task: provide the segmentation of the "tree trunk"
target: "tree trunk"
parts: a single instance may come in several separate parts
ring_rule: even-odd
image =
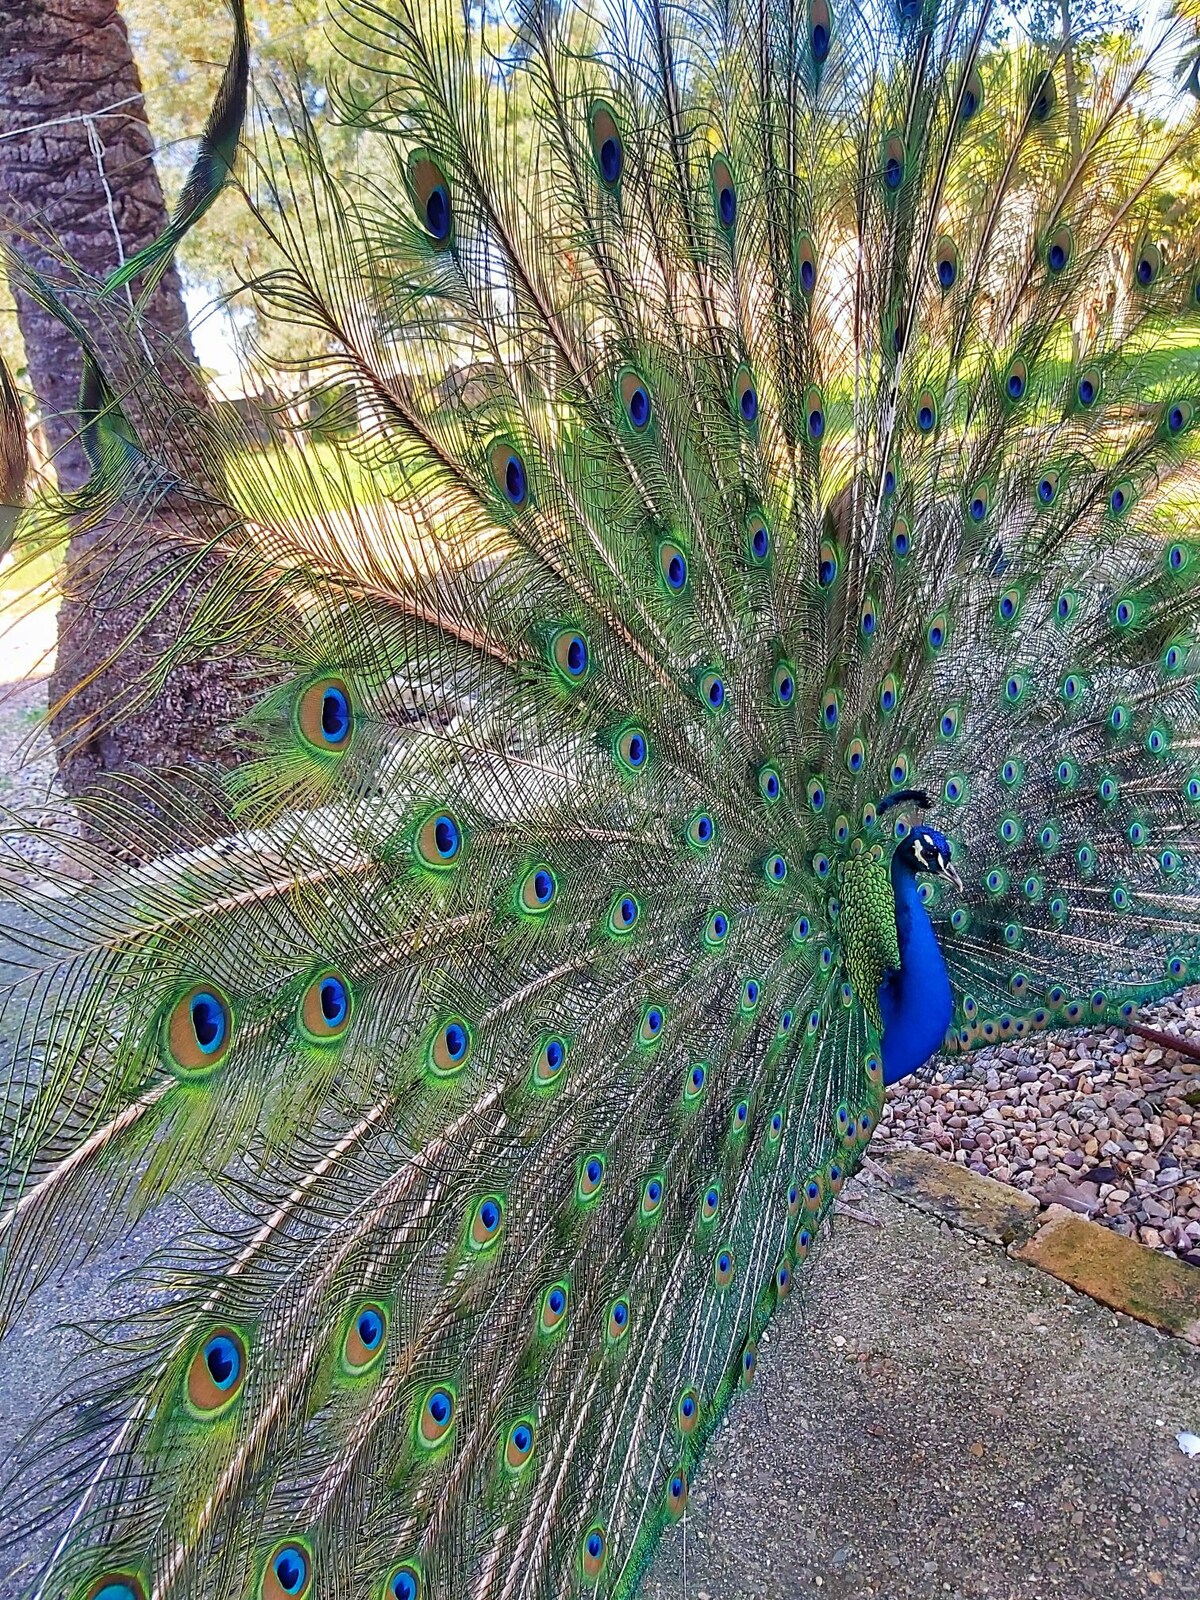
[[[36,270],[63,284],[62,252],[99,279],[154,238],[167,222],[136,65],[116,0],[0,0],[0,217],[7,221],[6,242]],[[149,694],[143,678],[172,646],[199,593],[217,577],[220,563],[209,557],[147,627],[143,620],[183,550],[172,538],[183,522],[167,505],[143,531],[147,584],[139,593],[105,581],[129,540],[111,520],[73,534],[66,559],[56,667],[51,679],[52,726],[64,787],[76,796],[129,767],[186,765],[200,755],[228,757],[227,730],[242,708],[229,664],[187,657]],[[82,355],[70,332],[32,300],[18,281],[13,284],[29,373],[62,490],[74,491],[88,478],[89,464],[77,434]],[[207,402],[195,364],[177,272],[171,264],[148,301],[156,365],[173,393],[197,407]],[[118,383],[122,405],[137,426],[139,391]],[[73,307],[87,323],[86,300],[63,289]],[[102,355],[110,353],[97,329]]]

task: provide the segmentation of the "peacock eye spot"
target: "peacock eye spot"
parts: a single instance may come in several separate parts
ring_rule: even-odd
[[[1090,406],[1095,400],[1095,384],[1089,379],[1085,378],[1080,381],[1078,391],[1080,402],[1085,406]]]
[[[321,730],[326,741],[332,745],[341,744],[350,732],[351,717],[348,697],[337,687],[327,687],[323,693],[321,703]]]
[[[202,1051],[209,1054],[216,1050],[224,1038],[226,1026],[224,1010],[216,996],[203,992],[193,997],[191,1004],[191,1022],[196,1041]]]
[[[742,391],[739,401],[739,409],[743,421],[748,424],[753,423],[758,413],[758,400],[756,390],[752,387],[747,387]]]
[[[731,229],[734,225],[736,214],[736,198],[733,188],[727,184],[721,187],[718,198],[718,205],[721,224],[725,229]]]
[[[222,1389],[228,1388],[240,1372],[241,1360],[236,1345],[228,1336],[218,1335],[211,1339],[204,1349],[204,1362],[215,1384]]]
[[[926,404],[921,406],[918,413],[918,424],[922,431],[929,431],[932,429],[934,420],[933,408]]]
[[[560,1314],[565,1306],[565,1296],[561,1290],[556,1289],[551,1292],[548,1298],[548,1304],[551,1311],[556,1314]]]
[[[443,241],[448,237],[450,211],[448,198],[444,189],[439,185],[432,190],[426,203],[425,212],[426,225],[431,236],[438,241]]]
[[[600,165],[602,174],[606,183],[613,185],[617,182],[621,174],[622,164],[622,154],[618,140],[612,135],[602,141],[600,152]]]
[[[274,1575],[285,1594],[293,1595],[300,1593],[308,1574],[308,1564],[303,1552],[294,1546],[288,1546],[275,1555],[272,1565]]]
[[[805,260],[801,266],[801,283],[805,294],[811,294],[815,284],[815,266],[811,261]],[[1197,287],[1197,299],[1200,300],[1200,285]]]
[[[1022,397],[1025,387],[1025,380],[1019,373],[1011,373],[1007,382],[1007,392],[1012,399],[1018,399]]]

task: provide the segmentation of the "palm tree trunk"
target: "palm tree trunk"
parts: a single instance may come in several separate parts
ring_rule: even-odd
[[[155,237],[167,222],[136,65],[116,0],[4,0],[0,5],[0,218],[6,244],[38,271],[61,281],[63,250],[90,275],[100,278]],[[172,646],[201,584],[212,584],[219,562],[204,563],[164,607],[154,607],[166,584],[152,578],[137,596],[105,583],[123,535],[103,524],[73,533],[66,560],[56,665],[51,680],[52,725],[64,787],[75,796],[132,767],[186,765],[200,755],[227,756],[226,731],[241,709],[228,666],[201,659],[183,659],[149,696],[144,677]],[[74,491],[88,478],[88,462],[77,433],[82,356],[71,334],[25,292],[18,277],[13,285],[29,374],[62,490]],[[171,390],[193,405],[207,404],[197,372],[176,270],[171,265],[148,301],[157,363]],[[166,574],[179,521],[166,505],[145,533],[147,570]],[[136,426],[139,398],[136,389],[121,399]]]

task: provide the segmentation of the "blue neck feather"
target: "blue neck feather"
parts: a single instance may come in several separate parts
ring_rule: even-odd
[[[888,975],[877,991],[883,1027],[882,1050],[885,1083],[892,1083],[919,1068],[940,1048],[952,1016],[952,998],[947,970],[929,917],[918,895],[917,877],[909,865],[894,854],[891,865],[891,879],[895,897],[898,940],[901,963],[899,971]]]

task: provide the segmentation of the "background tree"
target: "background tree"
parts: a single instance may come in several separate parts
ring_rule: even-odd
[[[140,78],[115,0],[9,0],[0,10],[0,208],[6,245],[38,272],[62,282],[60,258],[65,251],[85,273],[100,279],[156,238],[169,220],[154,161]],[[74,531],[66,557],[56,666],[51,681],[52,723],[63,781],[76,794],[113,772],[133,765],[166,766],[186,761],[198,750],[218,745],[237,708],[227,664],[202,661],[178,662],[150,700],[139,686],[172,644],[170,608],[156,608],[151,624],[141,627],[152,595],[114,599],[103,587],[113,529],[104,523]],[[25,379],[32,388],[61,489],[71,494],[85,482],[91,469],[77,429],[82,357],[77,341],[22,285],[19,273],[11,284],[23,344]],[[189,404],[204,406],[206,398],[195,364],[177,272],[169,265],[148,299],[146,312],[174,391]],[[137,394],[123,402],[137,423]],[[162,538],[170,543],[169,513],[163,512]],[[191,582],[211,581],[211,574],[197,572]]]

